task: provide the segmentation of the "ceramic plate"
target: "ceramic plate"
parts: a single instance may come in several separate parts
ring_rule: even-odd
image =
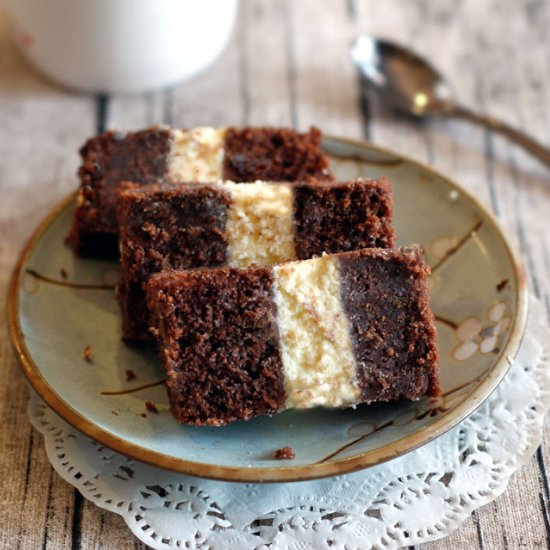
[[[421,243],[433,272],[430,281],[432,308],[436,316],[441,357],[441,383],[443,391],[441,398],[358,407],[354,409],[293,411],[218,428],[180,426],[173,420],[162,382],[163,374],[152,348],[126,346],[120,339],[120,318],[113,288],[117,275],[116,263],[75,258],[63,242],[70,225],[74,197],[70,197],[48,217],[25,247],[13,277],[9,300],[9,321],[12,340],[27,377],[41,396],[60,416],[97,441],[126,455],[158,466],[198,476],[237,481],[276,481],[310,479],[353,471],[399,456],[442,434],[477,408],[502,379],[519,345],[526,321],[526,289],[523,273],[494,219],[479,203],[452,181],[423,165],[366,143],[327,137],[323,145],[332,158],[332,169],[339,179],[387,175],[393,183],[395,199],[395,224],[400,244]],[[274,451],[288,445],[295,451],[295,460],[274,461]],[[84,348],[90,346],[93,360],[85,360]],[[155,403],[158,414],[147,409],[146,402]],[[135,374],[135,378],[127,381],[127,370]]]

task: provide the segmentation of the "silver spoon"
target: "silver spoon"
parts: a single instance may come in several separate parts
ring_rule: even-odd
[[[351,57],[355,65],[366,82],[379,92],[386,103],[397,110],[420,118],[432,116],[450,116],[464,119],[478,123],[500,133],[519,144],[541,161],[550,166],[550,150],[522,132],[492,117],[474,112],[456,103],[445,80],[428,62],[411,51],[392,42],[364,35],[355,40],[351,49]]]

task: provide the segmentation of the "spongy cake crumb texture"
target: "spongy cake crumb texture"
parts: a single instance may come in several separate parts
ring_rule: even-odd
[[[227,182],[222,187],[230,190],[232,202],[228,211],[226,230],[228,238],[228,265],[232,266],[267,265],[295,259],[293,195],[291,186],[286,184],[267,184],[263,182],[257,182],[244,185]]]
[[[224,143],[226,130],[203,127],[189,130],[173,130],[169,157],[168,178],[176,182],[189,182],[212,183],[222,180],[224,155]]]
[[[331,407],[348,406],[358,402],[360,394],[355,372],[355,364],[348,321],[344,313],[340,296],[339,264],[335,257],[324,256],[315,259],[275,266],[274,271],[275,276],[274,297],[277,308],[286,396],[285,408],[308,408],[321,405]]]

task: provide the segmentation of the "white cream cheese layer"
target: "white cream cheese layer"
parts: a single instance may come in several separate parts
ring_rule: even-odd
[[[237,184],[229,182],[221,184],[224,189],[230,192],[232,201],[228,211],[226,226],[228,241],[227,257],[229,266],[266,265],[296,259],[294,235],[294,211],[292,186],[285,184],[271,184],[258,181],[254,183]]]
[[[224,157],[224,144],[226,130],[204,127],[187,130],[172,130],[171,148],[169,153],[168,170],[167,176],[169,180],[180,182],[190,182],[213,183],[221,180]]]
[[[348,321],[340,297],[340,280],[338,259],[328,256],[275,266],[274,298],[277,310],[286,397],[285,408],[308,408],[316,406],[338,407],[352,405],[359,401],[360,391],[356,378],[356,369]]]

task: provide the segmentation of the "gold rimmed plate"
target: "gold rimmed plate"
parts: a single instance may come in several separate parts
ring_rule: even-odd
[[[153,348],[129,346],[120,341],[120,317],[114,293],[117,263],[75,257],[63,242],[71,222],[74,196],[69,197],[50,214],[24,248],[12,277],[8,305],[10,336],[24,371],[36,391],[56,413],[94,440],[138,460],[191,475],[233,481],[269,482],[312,479],[360,470],[401,455],[441,435],[476,409],[492,392],[506,372],[520,344],[526,321],[527,293],[523,271],[492,215],[459,186],[427,166],[364,142],[325,137],[324,148],[331,155],[332,169],[338,179],[386,175],[394,185],[395,225],[400,244],[421,243],[433,272],[430,278],[431,305],[436,316],[441,362],[441,398],[366,406],[354,409],[293,411],[218,428],[180,426],[173,420],[162,381],[163,376]],[[283,446],[291,446],[297,456],[291,461],[275,461],[274,452]]]

